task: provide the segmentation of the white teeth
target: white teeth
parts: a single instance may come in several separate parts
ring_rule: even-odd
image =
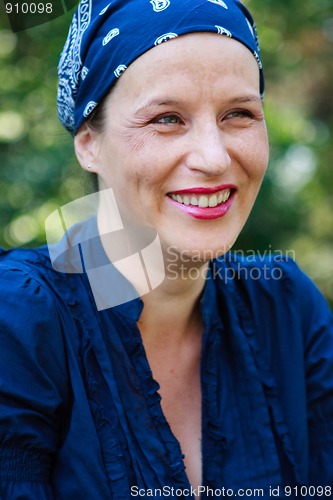
[[[222,202],[228,201],[226,200],[229,198],[230,194],[230,192],[228,193],[229,192],[225,192],[223,195]]]
[[[199,207],[202,208],[207,208],[209,204],[209,202],[208,197],[204,196],[200,196],[199,201]]]
[[[214,195],[210,197],[209,200],[209,207],[216,207],[217,205],[217,197],[218,196]]]
[[[178,194],[170,194],[170,196],[173,200],[185,205],[198,206],[201,208],[205,208],[209,207],[213,208],[222,203],[226,202],[229,198],[231,194],[231,190],[229,188],[218,193],[213,194],[209,196],[201,195],[202,196],[190,195],[190,194],[182,196]]]

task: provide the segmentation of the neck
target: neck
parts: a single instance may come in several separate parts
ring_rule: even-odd
[[[134,274],[132,265],[128,265],[128,269],[123,266],[120,270],[136,289],[138,293],[143,295],[144,308],[138,323],[142,336],[145,340],[158,341],[161,346],[162,338],[170,345],[176,346],[188,339],[189,335],[196,335],[202,331],[202,324],[198,301],[204,287],[209,262],[198,261],[193,259],[172,253],[172,260],[166,251],[164,255],[165,278],[159,286],[148,293],[145,293],[147,286],[146,278],[140,273]],[[101,198],[98,213],[98,225],[102,244],[107,255],[116,267],[120,256],[131,256],[152,242],[154,234],[151,229],[145,227],[127,226],[124,232],[111,231],[108,227],[110,219],[102,215],[109,214],[110,210],[102,209],[109,197],[107,192],[105,198]],[[152,275],[160,275],[161,260],[151,255],[149,264]]]
[[[183,267],[172,268],[172,274],[166,269],[166,277],[161,285],[148,294],[143,296],[144,308],[138,323],[142,336],[146,342],[159,343],[161,348],[161,343],[172,344],[176,346],[187,340],[190,335],[197,335],[198,331],[202,332],[202,324],[198,301],[204,287],[208,263],[195,263],[195,268],[191,266],[192,278],[188,268]],[[196,270],[195,279],[193,277],[193,270]]]

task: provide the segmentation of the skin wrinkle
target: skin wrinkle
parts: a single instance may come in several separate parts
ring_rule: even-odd
[[[134,154],[143,149],[145,145],[157,135],[157,131],[147,129],[138,136],[132,134],[130,130],[125,132],[119,136],[123,143],[127,145],[130,151]],[[133,129],[140,127],[129,127]]]

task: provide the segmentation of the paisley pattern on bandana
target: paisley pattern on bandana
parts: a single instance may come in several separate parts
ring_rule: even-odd
[[[73,131],[75,126],[74,119],[74,113],[75,101],[79,86],[79,81],[80,77],[83,79],[87,76],[89,69],[82,64],[81,57],[80,48],[83,35],[90,25],[91,19],[91,0],[82,0],[73,18],[65,45],[61,54],[58,69],[59,78],[57,99],[58,107],[58,115],[61,122],[69,131]]]
[[[211,32],[237,40],[249,49],[257,61],[260,75],[260,90],[262,97],[264,92],[264,79],[256,28],[250,13],[239,0],[111,0],[81,0],[73,18],[65,45],[58,66],[59,80],[57,101],[59,118],[64,127],[74,135],[130,64],[145,52],[160,44],[187,33],[204,32]]]

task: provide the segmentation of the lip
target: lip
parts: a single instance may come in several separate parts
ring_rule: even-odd
[[[220,218],[227,214],[231,207],[235,198],[237,192],[235,187],[230,185],[221,187],[213,188],[209,191],[208,192],[208,188],[193,188],[192,190],[172,191],[172,194],[190,193],[203,194],[212,194],[218,191],[225,189],[232,189],[231,195],[227,201],[215,207],[209,207],[203,208],[196,206],[186,205],[173,200],[170,196],[166,196],[170,203],[174,205],[179,209],[184,212],[196,219],[203,220],[212,220]]]

